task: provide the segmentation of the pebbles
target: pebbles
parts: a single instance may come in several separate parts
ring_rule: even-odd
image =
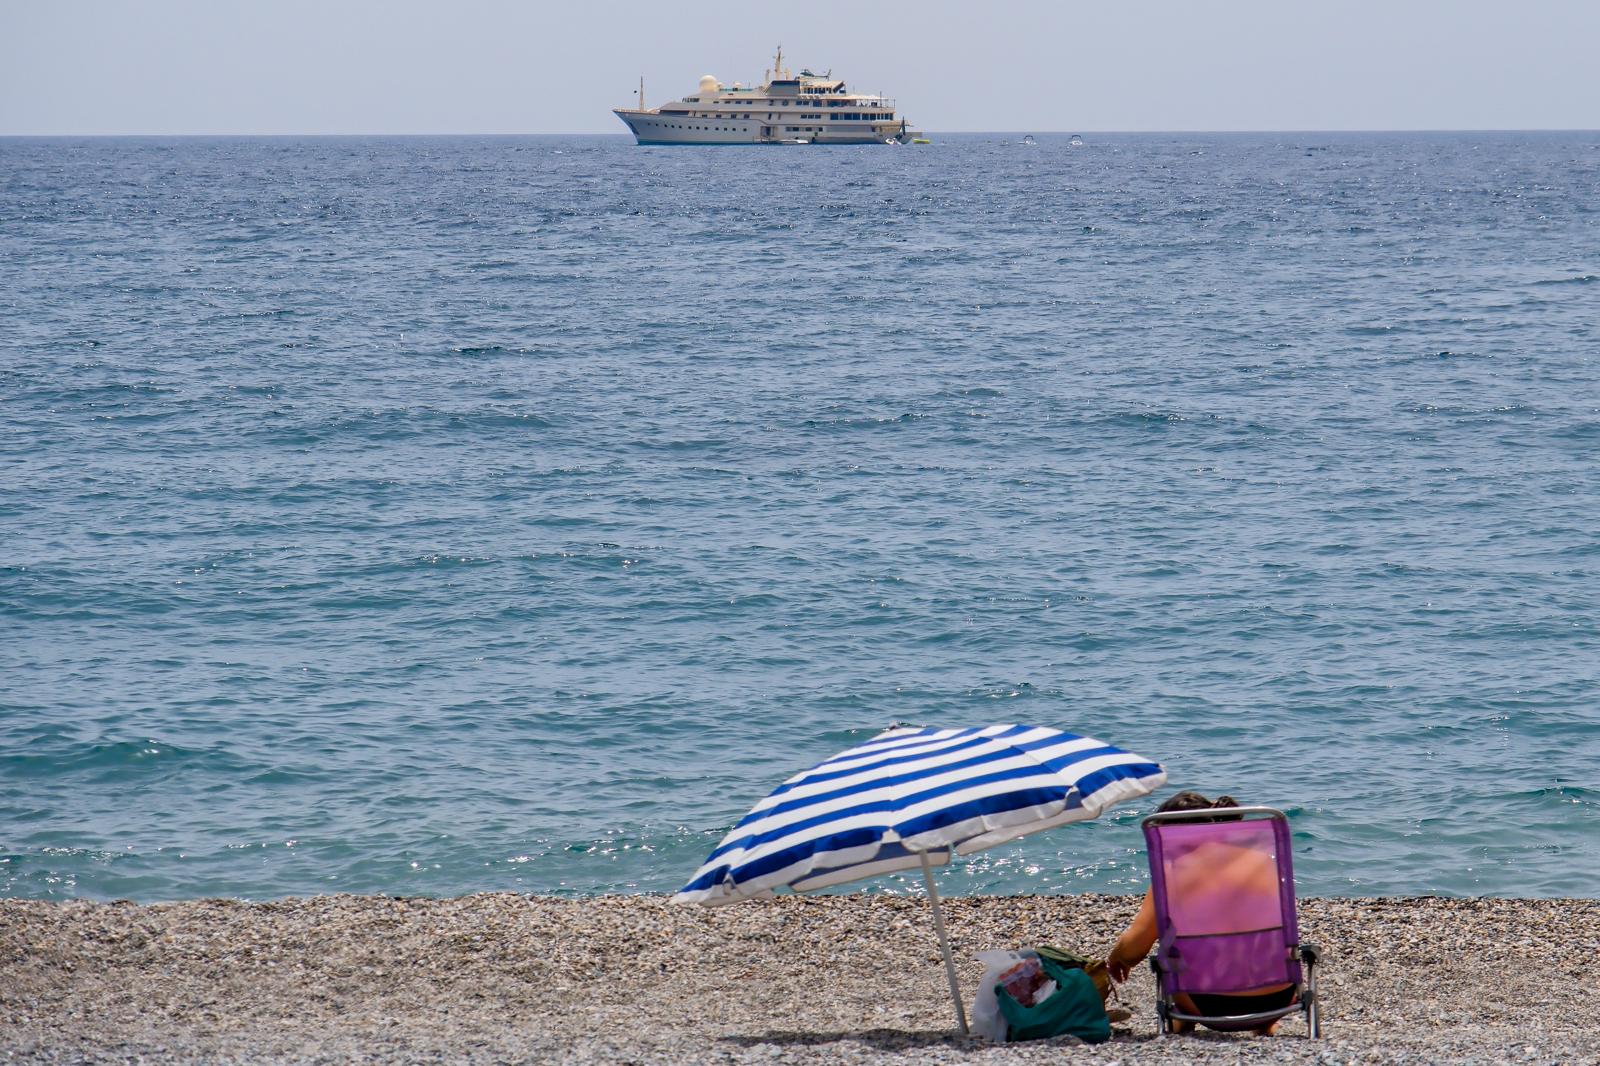
[[[713,909],[675,906],[656,896],[571,900],[494,894],[443,900],[340,896],[250,904],[219,899],[150,905],[0,900],[0,1061],[448,1061],[600,1063],[868,1063],[1469,1062],[1600,1063],[1599,901],[1336,899],[1303,901],[1302,934],[1324,948],[1325,1041],[1312,1044],[1295,1018],[1272,1040],[1215,1035],[1155,1040],[1149,976],[1141,972],[1127,989],[1134,1015],[1111,1043],[1093,1049],[1057,1042],[999,1047],[957,1040],[936,942],[923,900],[883,896],[786,897]],[[983,948],[1048,943],[1101,953],[1134,912],[1134,897],[955,898],[947,902],[950,930],[969,1000],[981,971],[971,956]]]

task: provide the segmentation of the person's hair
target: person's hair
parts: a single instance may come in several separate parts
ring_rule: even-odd
[[[1212,800],[1197,792],[1190,790],[1184,790],[1169,798],[1158,806],[1157,813],[1211,809],[1222,810],[1239,807],[1238,801],[1228,795],[1222,795]],[[1216,820],[1232,820],[1240,816],[1220,815]]]

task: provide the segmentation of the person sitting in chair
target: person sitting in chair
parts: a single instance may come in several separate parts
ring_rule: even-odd
[[[1202,857],[1197,850],[1194,861],[1184,863],[1187,877],[1168,884],[1169,898],[1194,893],[1222,891],[1253,894],[1271,894],[1277,891],[1277,870],[1270,858],[1258,852],[1218,843],[1207,846],[1215,853]],[[1295,1001],[1295,985],[1275,984],[1226,995],[1180,994],[1176,997],[1177,1006],[1186,1013],[1216,1017],[1264,1012],[1284,1007]],[[1155,906],[1149,890],[1135,918],[1119,938],[1107,961],[1107,970],[1116,981],[1126,980],[1132,968],[1145,959],[1157,941]],[[1238,808],[1239,804],[1227,795],[1213,801],[1193,791],[1183,791],[1158,806],[1158,812]],[[1271,1035],[1277,1025],[1275,1021],[1254,1030],[1261,1035]],[[1176,1022],[1178,1033],[1192,1029],[1192,1023]],[[1226,820],[1231,816],[1219,814],[1215,820]]]

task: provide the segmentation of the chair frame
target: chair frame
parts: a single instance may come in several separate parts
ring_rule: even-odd
[[[1309,1039],[1321,1038],[1320,1007],[1317,994],[1316,967],[1322,956],[1317,946],[1299,942],[1292,860],[1289,847],[1288,820],[1283,811],[1263,806],[1218,808],[1158,813],[1145,818],[1141,824],[1146,836],[1152,870],[1152,890],[1162,874],[1156,868],[1160,860],[1160,847],[1155,830],[1164,825],[1188,822],[1216,822],[1221,814],[1231,819],[1273,820],[1275,834],[1280,845],[1278,859],[1280,879],[1287,881],[1289,890],[1283,897],[1288,909],[1284,917],[1290,960],[1301,964],[1303,979],[1295,983],[1296,1001],[1283,1008],[1243,1015],[1207,1016],[1182,1012],[1166,989],[1166,975],[1162,962],[1168,929],[1158,927],[1160,939],[1148,962],[1155,975],[1159,1037],[1174,1033],[1177,1021],[1211,1025],[1227,1030],[1254,1028],[1296,1013],[1305,1013]],[[1165,899],[1157,901],[1157,917],[1165,917]]]

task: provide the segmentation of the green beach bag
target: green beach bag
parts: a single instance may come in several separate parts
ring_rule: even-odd
[[[1056,981],[1057,989],[1040,1003],[1030,1007],[1022,1005],[1001,986],[994,988],[999,1009],[1008,1026],[1007,1041],[1035,1040],[1062,1035],[1076,1036],[1088,1043],[1101,1043],[1111,1038],[1110,1025],[1099,993],[1093,980],[1081,969],[1063,967],[1050,958],[1042,956],[1040,960],[1046,977]]]

